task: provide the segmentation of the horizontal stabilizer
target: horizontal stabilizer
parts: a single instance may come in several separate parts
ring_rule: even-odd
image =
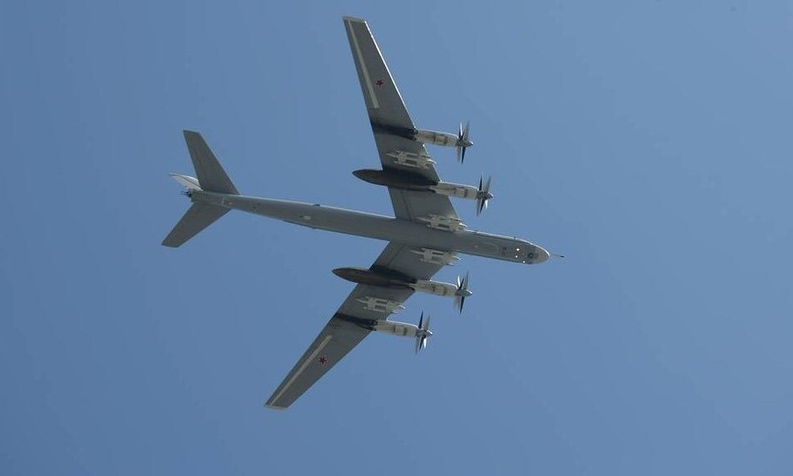
[[[184,175],[176,174],[171,172],[170,176],[180,184],[188,190],[201,190],[200,184],[196,178]]]
[[[228,212],[228,209],[204,203],[193,203],[192,205],[162,243],[164,246],[173,247],[178,247]]]

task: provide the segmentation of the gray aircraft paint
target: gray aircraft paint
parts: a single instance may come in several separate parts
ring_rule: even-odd
[[[195,202],[202,202],[229,209],[234,209],[268,217],[311,228],[387,241],[397,242],[420,248],[427,248],[443,251],[452,251],[465,254],[528,264],[537,264],[546,261],[550,255],[545,249],[522,239],[469,230],[451,231],[434,229],[423,224],[376,214],[302,202],[270,199],[240,195],[222,194],[197,190],[190,192],[191,199]]]
[[[473,144],[467,139],[469,127],[460,125],[458,135],[417,129],[410,117],[395,82],[365,21],[345,16],[344,21],[373,133],[382,170],[360,170],[353,173],[360,179],[387,187],[394,211],[393,217],[314,204],[241,195],[199,133],[190,130],[184,133],[197,178],[172,173],[173,178],[187,189],[185,193],[192,201],[191,207],[163,241],[164,246],[179,247],[231,209],[239,210],[311,228],[387,241],[386,246],[368,270],[336,269],[337,275],[355,278],[356,285],[266,402],[267,407],[283,409],[288,407],[373,331],[416,339],[415,352],[424,348],[431,333],[429,329],[430,316],[422,314],[418,325],[390,320],[390,315],[405,309],[403,303],[416,291],[454,298],[455,308],[462,312],[464,297],[472,295],[468,288],[468,274],[456,284],[431,281],[439,269],[459,261],[458,253],[528,264],[542,263],[550,257],[547,251],[522,239],[468,230],[454,208],[450,198],[476,200],[477,215],[492,196],[489,192],[490,179],[478,187],[442,182],[424,143],[456,148],[462,164],[462,148]],[[404,277],[399,286],[383,277]]]

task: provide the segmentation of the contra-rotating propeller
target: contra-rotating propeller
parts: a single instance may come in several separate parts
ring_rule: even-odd
[[[490,191],[492,176],[490,176],[483,186],[483,178],[480,174],[480,179],[479,183],[478,192],[476,198],[476,213],[478,217],[484,209],[487,209],[488,205],[488,201],[493,198],[493,194]]]
[[[456,309],[461,313],[465,302],[465,298],[474,294],[468,289],[469,279],[469,273],[466,273],[465,277],[461,279],[458,275],[456,285],[457,289],[454,296],[455,296],[454,303]]]
[[[426,321],[424,318],[424,313],[422,312],[419,323],[418,328],[416,332],[416,337],[415,352],[418,353],[419,351],[427,346],[428,338],[434,334],[429,330],[430,319],[430,315],[427,316]]]
[[[467,148],[473,145],[473,142],[469,140],[470,125],[470,121],[467,121],[464,128],[462,123],[459,124],[456,146],[457,148],[457,159],[461,164],[464,163],[465,153]]]

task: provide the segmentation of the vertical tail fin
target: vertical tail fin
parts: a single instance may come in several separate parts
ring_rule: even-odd
[[[197,177],[202,190],[211,192],[233,194],[238,194],[238,191],[202,137],[198,132],[184,130],[184,135]]]
[[[175,180],[188,189],[187,195],[191,196],[192,191],[204,191],[237,195],[238,191],[200,134],[196,132],[184,130],[184,135],[197,177],[197,180],[191,177],[175,174],[171,174]],[[178,247],[227,213],[229,209],[203,202],[194,202],[178,223],[164,240],[162,244],[169,247]]]

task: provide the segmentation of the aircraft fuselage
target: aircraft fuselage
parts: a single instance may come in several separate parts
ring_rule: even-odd
[[[399,242],[420,249],[459,253],[527,264],[537,264],[546,261],[550,254],[542,247],[521,239],[465,229],[455,231],[441,230],[407,220],[376,214],[302,202],[209,192],[201,190],[192,190],[189,197],[195,202],[203,202],[222,207],[256,214],[311,228],[387,241]]]

